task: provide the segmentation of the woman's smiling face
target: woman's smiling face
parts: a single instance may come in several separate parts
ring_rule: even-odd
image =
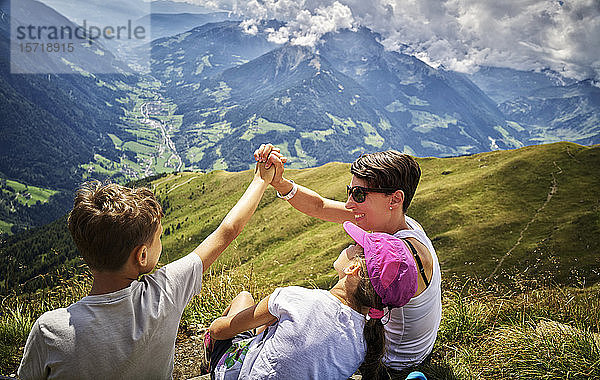
[[[388,225],[391,217],[390,206],[390,200],[391,196],[383,193],[368,192],[364,202],[359,203],[351,196],[348,197],[345,207],[354,213],[354,223],[358,226],[367,231],[394,233],[395,231],[386,231],[385,226]],[[371,187],[366,181],[353,175],[351,180],[350,187],[356,186],[360,186],[368,188]]]

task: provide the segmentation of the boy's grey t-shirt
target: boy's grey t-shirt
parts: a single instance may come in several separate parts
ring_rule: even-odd
[[[88,296],[66,308],[57,309],[45,313],[36,321],[28,338],[18,375],[22,379],[54,378],[67,379],[171,379],[174,363],[174,346],[180,319],[184,309],[193,296],[200,292],[202,276],[202,261],[198,255],[192,253],[163,267],[152,274],[143,276],[140,281],[135,281],[127,288],[108,294]]]
[[[364,359],[366,347],[363,336],[365,317],[351,308],[343,304],[328,291],[291,286],[276,289],[269,298],[268,307],[270,313],[278,318],[278,322],[263,333],[254,339],[244,360],[239,377],[241,379],[347,379],[356,371]]]

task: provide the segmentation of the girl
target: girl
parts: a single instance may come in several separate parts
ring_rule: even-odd
[[[339,280],[331,290],[309,289],[294,286],[278,289],[255,305],[249,293],[240,293],[223,315],[211,324],[209,332],[211,375],[217,379],[299,379],[348,379],[364,361],[362,370],[364,378],[368,378],[379,369],[385,345],[384,329],[381,319],[385,318],[383,308],[401,307],[411,299],[417,290],[417,271],[414,259],[402,240],[384,233],[368,233],[350,222],[345,222],[344,229],[359,245],[350,246],[342,252],[334,264]],[[260,327],[258,336],[242,332]]]

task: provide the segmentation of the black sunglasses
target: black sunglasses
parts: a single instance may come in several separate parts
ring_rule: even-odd
[[[388,188],[370,188],[359,186],[355,186],[351,187],[347,184],[347,194],[349,198],[351,195],[355,202],[359,203],[363,203],[366,198],[366,194],[370,192],[383,193],[390,193],[395,191],[398,189]]]

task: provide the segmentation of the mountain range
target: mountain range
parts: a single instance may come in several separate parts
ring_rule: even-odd
[[[599,143],[597,87],[590,81],[572,82],[552,73],[522,72],[508,69],[486,68],[471,76],[429,66],[414,57],[384,49],[377,34],[365,28],[325,35],[316,49],[287,45],[268,45],[268,32],[281,26],[277,21],[262,24],[256,34],[248,35],[234,22],[207,24],[179,35],[154,41],[152,51],[153,75],[161,80],[169,97],[178,105],[177,112],[184,115],[183,124],[174,140],[184,155],[186,167],[208,170],[222,168],[241,170],[249,165],[243,153],[267,140],[278,144],[291,159],[292,167],[318,165],[332,160],[351,161],[361,152],[393,148],[421,156],[452,156],[561,140],[590,144]],[[505,87],[492,85],[503,82]]]
[[[175,35],[182,33],[201,25],[229,20],[237,20],[230,12],[212,12],[207,14],[187,13],[179,13],[175,14],[169,13],[151,13],[140,18],[138,22],[143,25],[151,25],[151,30],[152,40]]]
[[[598,137],[600,125],[600,86],[591,80],[576,81],[562,77],[556,73],[549,71],[537,73],[498,68],[485,67],[469,77],[497,103],[498,108],[510,122],[516,122],[529,132],[528,144],[546,143],[560,141],[573,141],[583,144],[596,144],[600,141]]]
[[[167,93],[179,107],[177,111],[184,114],[183,125],[175,141],[184,151],[188,151],[186,166],[203,169],[224,168],[239,170],[247,167],[247,160],[235,153],[247,151],[265,141],[280,144],[298,167],[320,164],[333,160],[350,161],[361,152],[393,148],[419,155],[459,155],[495,149],[522,146],[523,133],[507,122],[492,100],[463,75],[430,67],[413,57],[384,50],[376,34],[365,28],[326,35],[317,49],[289,45],[270,47],[264,35],[246,36],[235,22],[204,25],[179,36],[153,42],[153,71],[167,87]],[[262,31],[277,27],[276,21],[264,25]],[[253,43],[239,44],[245,39],[252,39]]]

